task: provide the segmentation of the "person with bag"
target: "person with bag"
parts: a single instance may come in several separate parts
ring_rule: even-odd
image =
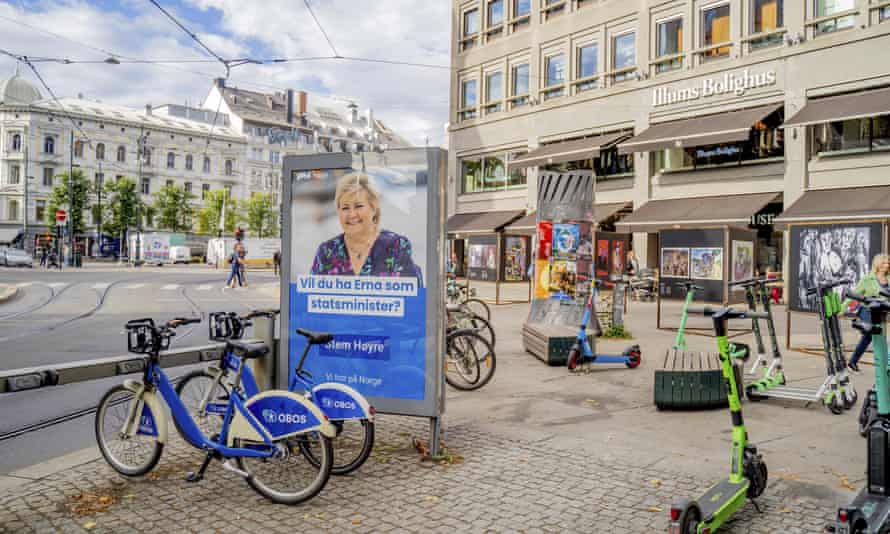
[[[241,243],[239,242],[234,245],[232,254],[229,256],[228,261],[230,268],[230,275],[226,283],[225,288],[234,288],[236,279],[240,287],[242,284],[241,265],[243,261],[240,254]]]
[[[883,254],[878,254],[873,258],[871,272],[864,276],[852,291],[856,294],[867,297],[879,297],[881,290],[890,290],[890,281],[888,281],[888,273],[890,273],[890,256]],[[855,372],[859,372],[858,361],[871,343],[871,334],[864,333],[854,351],[848,363],[848,367]],[[859,304],[857,314],[862,321],[870,322],[870,311]],[[848,308],[856,302],[851,299],[845,299],[843,306]]]

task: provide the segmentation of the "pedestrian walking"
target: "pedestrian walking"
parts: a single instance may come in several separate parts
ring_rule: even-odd
[[[236,243],[228,260],[230,265],[230,275],[226,283],[225,288],[235,288],[235,282],[237,282],[240,287],[242,284],[242,272],[240,267],[242,260],[239,253],[240,243]]]
[[[273,268],[275,276],[279,276],[280,263],[281,259],[281,250],[277,250],[273,254]]]
[[[878,254],[873,258],[871,272],[862,278],[853,291],[856,294],[867,297],[879,297],[881,290],[890,290],[890,281],[888,281],[888,273],[890,273],[890,256],[883,254]],[[858,361],[872,342],[872,335],[864,332],[848,363],[848,367],[854,371],[859,372]],[[863,322],[870,322],[871,318],[870,311],[865,307],[859,304],[857,314]],[[856,301],[846,299],[843,304],[846,308]]]
[[[45,268],[47,267],[48,253],[48,248],[46,247],[41,248],[40,262],[40,266]]]
[[[247,253],[246,249],[243,244],[244,243],[239,243],[239,248],[238,252],[240,261],[239,265],[241,281],[243,285],[243,287],[247,288],[248,284],[246,276],[246,257]]]

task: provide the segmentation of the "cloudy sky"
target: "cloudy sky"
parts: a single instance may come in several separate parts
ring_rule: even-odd
[[[206,60],[210,57],[148,0],[49,0],[27,1],[0,0],[0,48],[18,55],[79,60],[104,60],[110,51],[123,60]],[[358,100],[362,108],[372,107],[378,117],[415,144],[444,145],[444,126],[447,119],[449,70],[341,60],[302,60],[268,65],[246,65],[232,69],[229,85],[267,92],[288,88]],[[445,67],[449,64],[450,2],[406,0],[310,0],[311,6],[340,56],[413,62]],[[333,54],[302,0],[157,0],[223,58],[311,58]],[[140,108],[147,103],[158,105],[169,102],[199,104],[208,92],[213,78],[225,75],[220,63],[198,62],[158,65],[126,62],[120,65],[35,63],[40,73],[59,97],[82,93],[84,97]],[[13,73],[16,61],[0,55],[0,79]],[[32,72],[21,71],[37,84]]]

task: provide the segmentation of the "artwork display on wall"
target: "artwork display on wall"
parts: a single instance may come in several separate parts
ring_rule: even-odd
[[[499,256],[498,251],[498,238],[494,236],[481,235],[483,236],[474,236],[469,239],[469,244],[467,248],[468,254],[468,278],[471,280],[484,281],[496,281],[498,273],[498,261]]]
[[[691,277],[696,279],[715,280],[723,280],[723,249],[714,247],[691,248]]]
[[[625,259],[626,253],[624,241],[612,241],[612,266],[611,273],[619,276],[624,272],[625,266]]]
[[[690,272],[690,248],[670,248],[666,247],[661,249],[661,276],[668,278],[689,278]]]
[[[504,269],[504,281],[521,281],[526,279],[528,254],[527,253],[527,240],[525,237],[513,236],[508,236],[504,238],[504,254],[505,258]]]
[[[575,262],[562,260],[554,260],[550,269],[550,289],[552,293],[562,293],[570,297],[574,297],[576,292],[575,290],[576,282],[576,266]]]
[[[576,259],[579,245],[580,245],[580,227],[576,224],[563,224],[553,224],[553,234],[552,243],[553,255],[555,258],[568,259]]]
[[[853,288],[869,272],[872,258],[881,251],[881,223],[826,225],[793,227],[791,233],[791,262],[790,267],[791,308],[800,311],[816,311],[816,295],[807,295],[807,289],[835,280],[846,279],[853,281],[849,286],[839,286],[835,291],[842,291],[847,287]]]
[[[740,241],[732,240],[732,282],[749,279],[754,277],[754,243],[747,241]]]
[[[595,263],[597,275],[602,276],[606,276],[609,271],[609,239],[597,239],[596,259],[596,263]]]

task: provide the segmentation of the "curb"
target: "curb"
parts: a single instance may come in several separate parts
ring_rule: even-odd
[[[18,287],[13,285],[5,284],[0,284],[0,304],[8,301],[14,298],[18,293]]]

